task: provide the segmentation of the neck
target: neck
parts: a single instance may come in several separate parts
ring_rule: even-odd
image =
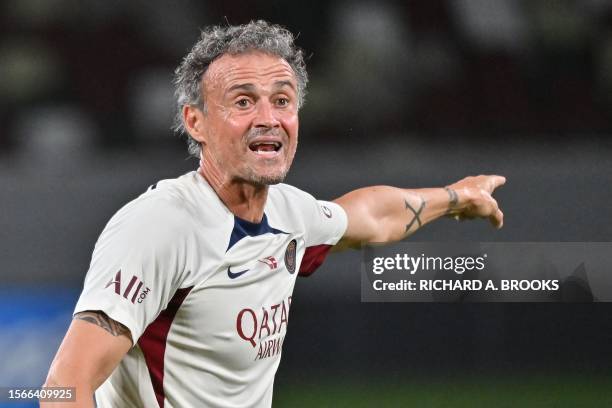
[[[268,185],[256,185],[238,180],[232,180],[225,176],[207,161],[201,159],[198,171],[205,179],[213,189],[221,200],[232,213],[238,217],[250,222],[257,223],[261,222],[264,212],[264,207],[267,199],[268,189]]]

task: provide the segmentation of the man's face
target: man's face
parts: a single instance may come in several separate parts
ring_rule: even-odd
[[[276,184],[283,180],[289,169],[296,151],[298,138],[298,111],[297,82],[293,70],[284,59],[260,52],[250,52],[245,54],[221,56],[210,65],[202,80],[207,112],[202,116],[203,130],[200,141],[203,149],[203,158],[207,166],[213,166],[214,170],[222,180],[245,182],[258,185]]]

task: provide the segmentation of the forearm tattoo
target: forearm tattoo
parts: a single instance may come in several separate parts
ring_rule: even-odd
[[[444,187],[444,190],[448,193],[449,197],[449,207],[447,213],[454,209],[457,206],[458,202],[458,196],[456,192],[452,189],[448,187]]]
[[[98,326],[102,328],[110,333],[116,337],[121,335],[125,335],[130,336],[128,328],[122,324],[108,317],[104,312],[98,311],[86,311],[75,314],[73,318],[89,322]]]
[[[412,226],[417,223],[419,229],[422,225],[422,222],[420,216],[426,205],[426,201],[420,196],[418,196],[420,200],[420,205],[417,211],[408,201],[409,200],[404,199],[405,205],[405,209],[410,211],[413,213],[413,217],[407,225],[406,223],[405,233],[408,233]]]

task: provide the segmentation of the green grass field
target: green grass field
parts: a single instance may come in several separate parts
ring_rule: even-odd
[[[332,379],[299,385],[282,385],[276,389],[273,408],[350,407],[370,407],[381,408],[385,407],[468,408],[484,407],[491,408],[539,408],[546,407],[563,408],[612,407],[612,377],[596,376],[583,377],[555,376],[529,376],[520,378],[476,378],[439,381],[408,381],[401,383],[386,384],[379,379],[371,382]]]

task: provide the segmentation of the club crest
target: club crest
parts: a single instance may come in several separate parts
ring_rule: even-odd
[[[285,261],[285,265],[289,273],[292,274],[295,272],[296,266],[296,250],[297,244],[295,239],[290,241],[286,249],[284,260]]]

